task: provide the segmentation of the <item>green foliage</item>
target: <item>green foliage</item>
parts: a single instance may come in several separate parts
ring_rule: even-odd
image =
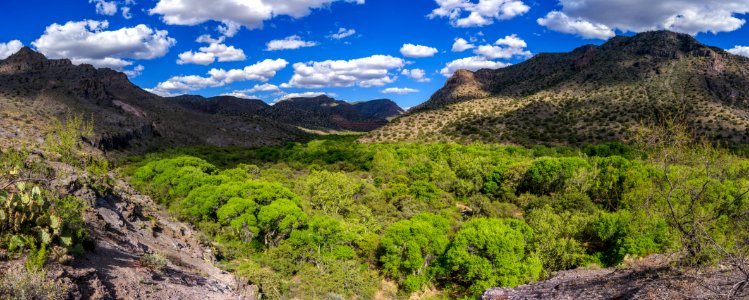
[[[477,296],[489,287],[512,287],[538,279],[542,270],[542,262],[531,248],[530,242],[533,238],[533,230],[522,221],[509,219],[494,219],[478,218],[465,223],[456,234],[445,256],[447,270],[451,271],[453,280],[463,288],[470,295]]]
[[[139,260],[141,266],[148,268],[156,272],[162,272],[166,268],[168,264],[168,260],[163,256],[157,253],[152,253],[150,254],[145,254],[140,257]]]
[[[42,270],[31,271],[24,268],[13,267],[13,268],[0,270],[0,293],[3,297],[3,299],[12,300],[43,299],[54,300],[62,300],[68,298],[68,290],[72,287],[61,282],[47,278],[47,273]]]
[[[46,245],[59,245],[69,249],[73,248],[87,238],[87,233],[83,216],[85,205],[81,200],[73,197],[58,199],[48,199],[39,187],[30,188],[26,182],[18,182],[14,187],[10,187],[0,193],[0,244],[7,244],[7,249],[15,252],[30,248],[34,253],[46,253]]]
[[[749,163],[744,159],[715,155],[691,146],[671,153],[693,153],[688,156],[670,156],[665,172],[658,163],[660,149],[633,150],[628,146],[609,144],[581,149],[550,147],[525,148],[498,145],[412,144],[365,145],[343,137],[305,143],[252,149],[207,147],[175,149],[138,159],[124,169],[136,186],[168,205],[179,216],[192,223],[209,236],[218,251],[217,256],[238,275],[259,287],[264,298],[372,298],[382,276],[398,283],[399,292],[393,297],[404,297],[433,286],[452,297],[473,296],[492,286],[516,286],[555,272],[596,263],[605,266],[614,266],[626,258],[686,249],[680,229],[702,228],[725,249],[738,249],[749,235],[732,229],[749,208],[749,200],[741,194],[749,189]],[[669,208],[667,176],[678,185],[672,194],[673,214]],[[7,243],[25,245],[27,235],[10,238]],[[700,156],[711,158],[709,173],[698,161]],[[703,195],[691,202],[689,195]],[[703,248],[702,253],[717,256]]]
[[[534,210],[527,216],[528,225],[534,229],[534,235],[533,244],[543,265],[545,274],[561,270],[572,269],[583,265],[586,260],[586,249],[582,242],[585,229],[592,220],[590,216],[569,211],[556,212],[550,207],[547,206],[542,208]]]
[[[589,168],[588,162],[580,158],[555,158],[543,157],[533,161],[527,172],[519,189],[525,191],[538,195],[544,195],[562,191],[566,186],[567,181],[572,178],[576,171],[580,169]]]
[[[431,214],[419,214],[410,219],[397,222],[386,229],[380,243],[382,249],[380,259],[384,273],[398,280],[405,292],[414,292],[418,290],[434,275],[428,270],[434,261],[444,253],[449,242],[448,236],[450,228],[449,222],[446,218]]]

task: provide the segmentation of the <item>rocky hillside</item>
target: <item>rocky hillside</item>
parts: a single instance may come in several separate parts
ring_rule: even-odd
[[[720,49],[703,45],[689,35],[661,31],[644,33],[631,37],[615,37],[600,46],[587,45],[568,53],[541,53],[525,62],[499,70],[457,71],[430,100],[412,110],[409,114],[361,139],[366,142],[419,141],[423,142],[456,141],[510,142],[515,143],[579,144],[627,139],[640,124],[673,121],[686,123],[694,131],[714,140],[737,143],[749,143],[749,59],[733,55]]]
[[[270,106],[265,101],[254,99],[244,99],[231,96],[220,96],[208,98],[194,95],[185,95],[169,98],[169,99],[176,102],[181,106],[187,109],[199,111],[210,114],[217,114],[231,116],[250,116],[255,115],[260,111]]]
[[[383,126],[387,124],[389,119],[398,116],[404,111],[392,101],[385,99],[354,103],[336,100],[327,96],[319,96],[311,98],[294,98],[282,101],[259,112],[261,116],[288,124],[292,124],[307,129],[329,131],[329,130],[370,131]]]
[[[0,136],[7,141],[17,138],[31,140],[41,138],[51,120],[72,115],[81,115],[94,119],[98,147],[105,149],[145,149],[153,147],[185,145],[212,145],[223,146],[230,145],[253,146],[274,144],[302,138],[307,135],[295,127],[283,124],[255,115],[244,115],[239,112],[233,115],[212,113],[210,104],[198,110],[185,107],[185,103],[172,101],[152,94],[132,84],[125,74],[108,69],[97,69],[89,65],[75,66],[68,59],[50,60],[28,48],[24,48],[17,53],[0,62]],[[232,100],[216,99],[225,108],[232,109]]]

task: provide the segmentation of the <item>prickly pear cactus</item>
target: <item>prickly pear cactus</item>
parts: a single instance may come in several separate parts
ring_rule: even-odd
[[[26,183],[21,182],[15,185],[15,189],[0,196],[0,232],[8,233],[16,237],[10,239],[23,248],[19,241],[24,241],[28,242],[31,239],[46,245],[52,243],[57,237],[64,246],[69,247],[71,238],[62,236],[63,226],[63,220],[51,209],[48,201],[46,201],[40,189],[37,187],[30,188]]]

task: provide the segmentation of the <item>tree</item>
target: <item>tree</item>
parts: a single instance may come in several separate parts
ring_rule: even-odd
[[[362,184],[359,180],[353,179],[342,173],[334,173],[326,171],[316,171],[308,176],[303,186],[304,194],[308,197],[313,208],[328,214],[343,215],[350,206],[354,204],[354,196],[361,190]]]
[[[307,220],[307,215],[293,201],[285,199],[279,199],[266,206],[261,207],[257,216],[258,226],[264,236],[264,244],[269,247],[275,247],[294,230]]]
[[[423,286],[429,279],[428,268],[437,258],[443,254],[448,244],[449,222],[446,218],[432,214],[425,213],[416,215],[409,220],[403,220],[395,223],[386,229],[380,243],[382,254],[380,258],[385,274],[397,279],[405,291],[414,292]]]
[[[457,233],[446,253],[446,266],[452,273],[452,280],[465,287],[467,292],[472,295],[478,295],[491,286],[513,287],[539,278],[542,268],[541,260],[530,248],[530,242],[533,238],[533,231],[524,221],[509,219],[498,219],[478,218],[465,223]]]

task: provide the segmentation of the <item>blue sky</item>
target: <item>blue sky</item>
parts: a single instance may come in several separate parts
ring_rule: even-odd
[[[77,63],[87,63],[127,71],[135,84],[161,94],[198,94],[206,96],[229,94],[259,98],[269,102],[300,93],[327,93],[348,101],[391,98],[404,107],[411,107],[428,99],[456,68],[499,67],[520,62],[540,52],[565,52],[585,44],[599,44],[615,34],[633,34],[644,30],[666,29],[694,34],[700,41],[744,55],[749,54],[749,48],[735,47],[748,44],[744,17],[749,10],[749,0],[664,0],[655,5],[649,0],[563,0],[559,1],[507,0],[298,0],[292,1],[270,0],[79,0],[57,1],[26,0],[22,1],[0,1],[0,58],[8,55],[21,44],[37,49],[49,57],[70,57]],[[475,47],[461,51],[453,46],[459,37]],[[294,43],[308,47],[270,51],[268,43],[274,40],[277,48],[292,48]],[[337,33],[351,34],[338,40],[332,36]]]

